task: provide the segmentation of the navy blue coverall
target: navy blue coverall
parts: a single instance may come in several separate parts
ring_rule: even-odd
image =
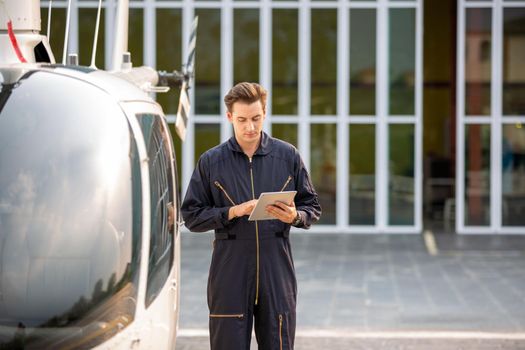
[[[208,294],[210,341],[212,350],[249,350],[253,323],[255,318],[255,330],[259,349],[271,350],[293,349],[295,333],[297,285],[289,237],[290,225],[279,220],[251,221],[245,216],[228,220],[228,212],[230,207],[259,197],[260,193],[288,190],[296,190],[295,205],[301,220],[297,227],[308,228],[320,218],[321,210],[317,196],[305,167],[297,150],[289,144],[269,136],[263,132],[259,146],[251,159],[244,153],[234,137],[204,153],[200,158],[192,176],[181,210],[187,228],[194,232],[215,231],[214,246],[208,281]]]

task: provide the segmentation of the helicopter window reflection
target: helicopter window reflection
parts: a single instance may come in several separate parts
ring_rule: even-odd
[[[0,98],[6,101],[0,113],[0,295],[0,348],[52,349],[73,348],[80,349],[94,347],[116,334],[132,322],[135,316],[141,245],[141,188],[139,160],[135,143],[125,116],[118,104],[104,91],[79,79],[46,71],[31,71],[10,90],[1,89]]]
[[[137,117],[143,132],[149,160],[151,215],[151,223],[148,280],[146,294],[146,306],[150,305],[158,295],[168,278],[173,262],[174,241],[173,220],[173,202],[173,188],[174,174],[170,159],[169,140],[169,135],[159,115],[147,114],[138,114]]]

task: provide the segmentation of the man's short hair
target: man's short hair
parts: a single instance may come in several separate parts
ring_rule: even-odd
[[[266,109],[267,91],[260,85],[256,83],[245,82],[241,82],[232,87],[224,98],[224,103],[231,114],[234,103],[239,102],[250,104],[255,102],[260,101],[260,102],[264,112]]]

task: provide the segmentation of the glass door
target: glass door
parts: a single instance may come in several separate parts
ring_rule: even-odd
[[[456,228],[459,233],[525,233],[525,127],[525,74],[523,68],[525,57],[525,1],[496,0],[490,1],[477,1],[459,0],[458,5],[458,24],[457,136],[458,152],[457,159]]]

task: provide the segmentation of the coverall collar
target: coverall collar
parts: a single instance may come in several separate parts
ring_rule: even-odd
[[[272,141],[270,136],[268,135],[263,131],[262,133],[261,131],[261,138],[260,143],[257,149],[254,154],[255,155],[265,155],[271,152],[272,146]],[[228,141],[228,146],[230,150],[242,153],[244,153],[242,149],[238,143],[234,134]]]

